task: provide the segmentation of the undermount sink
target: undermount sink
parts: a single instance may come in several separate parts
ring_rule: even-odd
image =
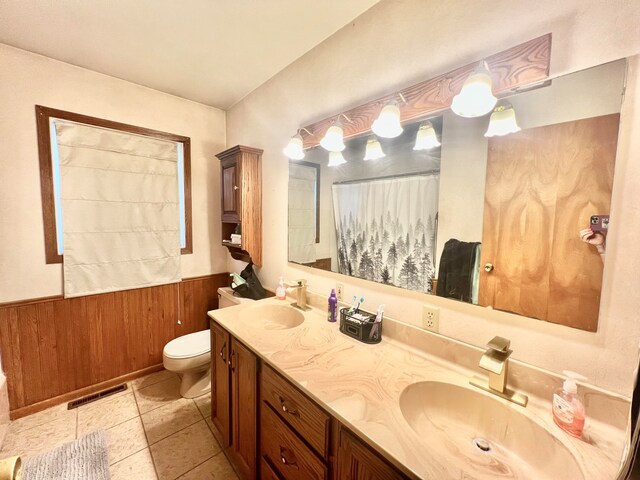
[[[247,319],[250,324],[257,327],[268,330],[282,330],[296,327],[304,322],[304,316],[302,312],[289,305],[279,305],[268,304],[264,305],[256,305],[246,309],[241,315],[243,318]]]
[[[584,480],[584,476],[575,458],[563,443],[550,432],[517,410],[518,407],[509,406],[485,393],[461,386],[440,382],[420,382],[404,388],[400,398],[400,408],[407,423],[420,437],[428,441],[436,455],[452,455],[461,467],[479,478],[560,479]]]

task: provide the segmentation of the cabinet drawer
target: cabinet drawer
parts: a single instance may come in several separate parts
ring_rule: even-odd
[[[262,404],[260,408],[261,412],[260,447],[261,456],[277,469],[281,477],[285,480],[322,480],[327,478],[327,470],[324,464],[298,437],[279,417],[268,405]]]
[[[260,396],[262,401],[272,406],[279,416],[283,419],[324,458],[328,458],[328,439],[327,435],[329,422],[329,417],[324,411],[271,368],[263,364],[260,383]]]
[[[276,472],[268,463],[266,459],[261,457],[260,476],[260,480],[281,480],[280,476]]]

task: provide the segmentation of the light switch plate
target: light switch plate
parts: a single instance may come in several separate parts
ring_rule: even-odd
[[[343,300],[344,286],[342,283],[336,283],[336,294],[338,302]]]

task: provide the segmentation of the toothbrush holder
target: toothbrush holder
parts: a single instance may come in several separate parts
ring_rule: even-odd
[[[358,314],[349,314],[350,307],[342,307],[340,310],[340,331],[346,335],[368,344],[375,344],[380,343],[382,336],[382,321],[377,323],[375,321],[376,315],[372,313],[360,310]]]

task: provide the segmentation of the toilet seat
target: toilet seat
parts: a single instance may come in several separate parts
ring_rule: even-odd
[[[197,357],[209,353],[211,348],[210,341],[210,330],[204,330],[182,336],[175,339],[166,344],[163,351],[163,356],[170,359],[185,359]]]

